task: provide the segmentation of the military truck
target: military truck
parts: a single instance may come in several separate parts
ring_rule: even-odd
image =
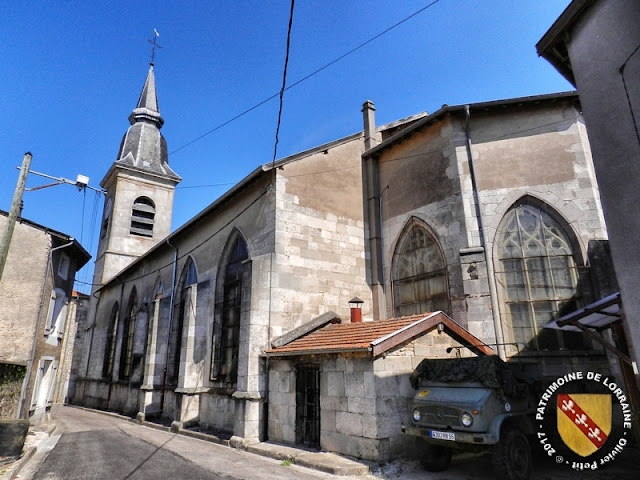
[[[517,368],[492,355],[465,358],[425,359],[420,363],[411,376],[411,384],[417,391],[411,406],[412,423],[402,427],[404,433],[416,437],[419,444],[422,467],[430,471],[442,471],[448,469],[454,448],[475,451],[492,450],[494,471],[500,477],[508,479],[529,479],[532,467],[532,455],[530,441],[535,433],[534,418],[539,386],[535,379],[528,378]]]

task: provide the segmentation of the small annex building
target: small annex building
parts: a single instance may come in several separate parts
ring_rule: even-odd
[[[386,461],[412,449],[413,439],[402,434],[400,426],[408,420],[409,404],[415,393],[408,379],[422,359],[461,355],[493,355],[494,351],[445,314],[440,312],[389,319],[372,322],[343,323],[337,314],[328,312],[317,319],[273,341],[272,348],[265,352],[269,362],[268,405],[268,438],[273,441],[309,446],[371,460]]]

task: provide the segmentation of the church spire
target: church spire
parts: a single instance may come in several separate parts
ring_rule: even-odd
[[[146,80],[144,85],[136,107],[129,117],[129,120],[132,125],[137,122],[147,120],[154,122],[158,128],[162,127],[164,121],[159,111],[156,89],[153,63],[151,63],[149,69]]]
[[[167,144],[160,130],[164,123],[164,120],[159,112],[153,63],[151,62],[143,88],[135,108],[129,116],[129,121],[131,125],[123,138],[116,162],[117,165],[135,167],[157,175],[165,176],[178,181],[180,177],[169,167],[168,162]]]

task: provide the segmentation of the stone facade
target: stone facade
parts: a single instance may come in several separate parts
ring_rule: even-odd
[[[405,454],[412,449],[413,440],[401,433],[401,425],[410,423],[410,402],[415,394],[408,377],[424,358],[451,358],[451,353],[446,348],[462,346],[446,334],[439,334],[435,329],[373,359],[367,354],[312,355],[289,358],[270,358],[268,439],[291,444],[296,444],[296,374],[299,366],[317,365],[320,377],[320,449],[343,453],[354,457],[377,461],[386,461]],[[467,348],[460,348],[461,355],[472,355]]]
[[[420,115],[375,128],[371,102],[365,103],[365,131],[260,167],[175,232],[163,238],[153,238],[144,254],[126,246],[137,242],[137,232],[130,228],[132,194],[114,189],[113,205],[128,206],[113,210],[121,215],[105,233],[100,252],[130,251],[131,257],[117,274],[102,275],[85,338],[74,402],[146,418],[159,417],[179,428],[197,425],[229,432],[235,446],[268,439],[302,444],[296,425],[297,370],[312,362],[320,380],[319,448],[375,460],[386,460],[406,449],[399,427],[408,414],[407,403],[413,394],[406,379],[424,357],[455,355],[436,333],[425,334],[381,356],[331,355],[285,360],[263,356],[275,340],[331,311],[347,322],[351,297],[363,299],[365,322],[398,316],[398,299],[415,303],[418,312],[442,310],[505,357],[518,356],[546,376],[585,359],[607,363],[601,350],[564,351],[561,363],[556,352],[529,349],[526,356],[515,343],[530,343],[535,339],[515,337],[500,258],[506,219],[524,205],[555,221],[546,227],[571,243],[571,275],[587,286],[587,243],[606,238],[588,144],[576,95],[561,94],[441,109],[431,116]],[[441,266],[407,295],[413,277],[396,278],[398,270],[423,267],[409,255],[424,246],[410,236],[416,228]],[[150,172],[117,166],[131,185]],[[170,212],[170,200],[149,190],[146,195]],[[439,307],[423,294],[427,286],[438,294]],[[177,176],[156,184],[165,189]],[[99,257],[95,270],[107,272]],[[564,289],[578,292],[573,284]],[[589,296],[588,287],[579,299]],[[533,327],[542,329],[541,319]]]
[[[373,159],[381,193],[382,259],[384,265],[386,316],[394,316],[392,269],[402,235],[416,225],[428,230],[441,248],[446,264],[451,316],[488,344],[518,342],[512,333],[498,251],[506,214],[520,203],[530,203],[555,216],[573,242],[576,276],[588,276],[588,247],[590,241],[607,237],[585,126],[574,94],[564,94],[549,99],[533,98],[518,104],[500,102],[472,105],[467,113],[464,107],[447,107],[365,153],[365,159]],[[586,278],[583,290],[583,306],[592,301],[593,279]],[[522,345],[506,345],[502,353],[506,358],[519,353]],[[545,362],[545,355],[532,362]]]

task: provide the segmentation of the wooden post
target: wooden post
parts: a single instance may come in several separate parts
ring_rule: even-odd
[[[17,218],[20,212],[22,197],[24,191],[32,157],[31,153],[27,152],[24,156],[20,173],[7,221],[5,232],[0,245],[0,281],[1,281],[14,229]]]

